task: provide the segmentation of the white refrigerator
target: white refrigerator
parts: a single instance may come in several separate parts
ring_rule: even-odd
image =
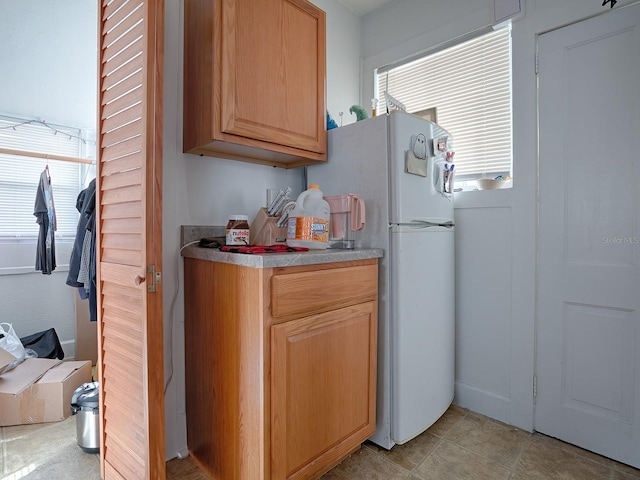
[[[328,131],[328,163],[306,167],[308,183],[318,183],[324,195],[357,194],[365,200],[366,222],[363,230],[355,233],[356,248],[383,248],[384,252],[379,271],[379,328],[378,343],[377,430],[370,440],[387,449],[410,440],[429,428],[450,406],[454,393],[454,233],[452,183],[446,180],[451,166],[446,153],[452,151],[452,137],[436,124],[405,112],[395,111],[390,114],[374,117]]]

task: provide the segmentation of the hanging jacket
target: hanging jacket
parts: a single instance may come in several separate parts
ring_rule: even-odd
[[[55,248],[55,242],[56,220],[52,189],[49,176],[48,166],[41,174],[35,201],[34,210],[34,215],[39,226],[39,232],[36,250],[36,254],[35,269],[45,274],[49,275],[56,269]]]
[[[66,284],[78,288],[82,298],[89,298],[89,305],[90,321],[97,321],[96,283],[95,240],[95,179],[93,179],[87,188],[80,193],[77,198],[76,207],[80,214],[74,243],[69,263],[69,270]],[[88,264],[88,272],[84,271],[78,278],[82,267],[86,268]],[[86,244],[86,239],[90,239],[89,249]]]
[[[95,208],[95,178],[90,183],[88,187],[80,192],[77,198],[76,207],[80,214],[76,232],[76,235],[69,263],[69,269],[66,284],[75,287],[84,287],[83,283],[78,282],[78,276],[82,255],[82,249],[86,231],[89,220],[92,219],[93,212]]]

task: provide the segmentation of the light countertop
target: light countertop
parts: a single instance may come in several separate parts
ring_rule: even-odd
[[[383,256],[383,249],[354,249],[350,250],[342,249],[311,250],[304,252],[296,252],[253,254],[222,252],[215,248],[206,248],[195,245],[186,247],[182,251],[182,257],[192,258],[255,268],[270,268],[329,263],[379,258]]]
[[[260,254],[247,254],[222,252],[215,248],[198,247],[197,241],[204,237],[223,237],[225,233],[225,226],[198,226],[182,225],[181,230],[181,255],[186,258],[192,258],[256,268],[270,268],[330,263],[378,258],[382,258],[385,250],[376,248],[356,249],[328,249],[324,250],[316,249],[303,252],[270,253]]]

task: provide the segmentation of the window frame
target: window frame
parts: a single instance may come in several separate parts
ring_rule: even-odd
[[[485,28],[405,58],[374,70],[374,93],[378,98],[378,112],[386,112],[386,104],[383,92],[386,84],[390,83],[389,94],[406,105],[406,111],[415,114],[426,111],[429,117],[433,117],[435,109],[438,124],[452,134],[454,146],[456,168],[455,189],[472,190],[476,185],[476,179],[485,177],[494,178],[499,175],[509,179],[513,179],[513,120],[511,23],[496,28]],[[485,82],[493,80],[494,74],[498,75],[501,83],[496,92],[503,96],[495,103],[497,110],[488,114],[499,113],[502,124],[487,116],[486,107],[487,91],[494,93],[489,83],[480,86],[485,89],[483,94],[456,104],[447,100],[443,101],[448,83],[447,77],[436,70],[435,64],[449,55],[445,68],[456,68],[470,75],[457,55],[470,56],[471,66],[477,68]],[[478,113],[479,126],[485,134],[476,134],[474,124],[466,123],[466,135],[459,130],[465,131],[465,124],[451,125],[446,123],[457,116],[457,120]],[[483,160],[475,165],[463,166],[465,157],[470,158],[472,152],[480,152]],[[497,50],[497,56],[483,58],[481,62],[476,60],[480,55],[472,53],[474,49],[488,55]],[[466,78],[456,86],[462,92],[469,93],[469,83]],[[434,87],[415,87],[426,77],[433,81]],[[503,70],[488,70],[495,60]],[[486,148],[486,138],[492,138],[495,148]],[[477,112],[464,113],[465,108],[471,108],[480,105]],[[393,86],[393,82],[408,82],[399,88]],[[461,78],[460,73],[451,73],[451,78]],[[443,107],[451,109],[452,113],[447,115]],[[431,94],[419,90],[431,88]],[[513,182],[507,181],[505,187],[511,187]],[[476,90],[470,90],[471,94],[476,94]],[[437,85],[439,81],[441,86],[439,91]],[[493,98],[487,104],[492,105]],[[463,104],[468,101],[468,106]]]
[[[55,236],[57,270],[65,272],[75,238],[79,213],[76,208],[77,195],[95,175],[95,160],[89,157],[95,156],[95,132],[91,130],[66,126],[10,115],[0,114],[0,147],[7,150],[0,153],[0,172],[4,172],[4,181],[0,180],[1,197],[6,197],[2,206],[8,209],[0,213],[0,256],[0,275],[30,273],[35,272],[35,251],[39,230],[33,211],[33,207],[41,172],[48,166],[52,180],[55,207],[59,223]],[[14,224],[14,230],[10,232],[6,225],[16,217],[20,220]],[[19,197],[12,206],[5,200],[12,195]],[[64,216],[60,224],[60,213],[62,204]],[[54,157],[67,158],[69,160],[58,160]],[[46,140],[39,143],[40,136]],[[71,140],[73,145],[64,145]],[[64,148],[55,148],[58,143]],[[31,157],[28,152],[35,152]]]

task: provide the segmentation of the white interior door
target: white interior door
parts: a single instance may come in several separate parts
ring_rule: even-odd
[[[640,467],[640,213],[640,4],[635,4],[539,36],[539,112],[540,118],[538,299],[537,304],[537,391],[535,418],[536,430],[636,467]]]

